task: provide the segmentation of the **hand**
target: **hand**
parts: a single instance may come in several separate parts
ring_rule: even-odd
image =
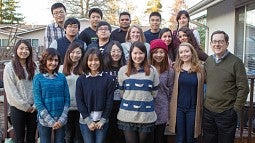
[[[104,124],[105,123],[99,122],[96,123],[96,128],[98,129],[102,129]]]
[[[89,124],[88,123],[88,127],[90,131],[94,131],[96,128],[96,124],[97,123],[93,122]]]
[[[36,110],[36,108],[32,107],[32,111],[31,109],[30,113],[34,113]]]
[[[60,122],[58,121],[59,122],[55,122],[52,128],[54,129],[52,130],[57,130],[58,129],[62,127],[60,126],[62,126]]]
[[[29,107],[26,112],[32,113],[31,112],[33,109],[33,107]]]

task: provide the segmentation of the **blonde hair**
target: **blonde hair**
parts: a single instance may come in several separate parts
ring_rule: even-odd
[[[125,42],[132,42],[130,41],[131,39],[130,35],[132,28],[137,28],[139,30],[140,34],[139,42],[145,43],[146,41],[142,28],[138,25],[131,25],[128,30],[126,36],[125,40],[127,41]]]
[[[185,46],[190,48],[192,54],[191,61],[191,67],[189,71],[187,72],[201,72],[200,63],[197,53],[193,46],[189,43],[181,43],[179,46],[178,50],[177,51],[176,61],[174,66],[175,70],[179,72],[182,71],[181,65],[182,66],[184,62],[180,59],[179,53],[179,49],[181,46]]]

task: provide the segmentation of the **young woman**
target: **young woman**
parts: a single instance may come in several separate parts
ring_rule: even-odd
[[[193,143],[197,143],[196,139],[201,133],[201,123],[202,119],[201,115],[202,109],[203,89],[204,79],[204,72],[203,68],[200,63],[196,52],[194,48],[191,44],[187,43],[181,43],[179,47],[176,62],[174,66],[175,74],[174,86],[171,100],[170,105],[170,113],[169,128],[171,132],[176,133],[176,143],[186,143],[184,142]]]
[[[190,31],[190,29],[186,27],[183,27],[179,29],[178,35],[180,43],[190,43],[195,49],[197,53],[198,57],[201,61],[205,61],[208,57],[208,55],[202,50],[197,42],[193,33],[191,29]]]
[[[146,48],[143,42],[134,42],[131,46],[130,51],[128,65],[122,67],[119,71],[118,76],[119,86],[122,97],[122,99],[119,111],[117,117],[119,121],[119,128],[123,130],[125,135],[126,143],[148,143],[152,142],[152,133],[154,129],[154,125],[157,118],[155,111],[154,104],[154,99],[157,94],[157,88],[159,83],[159,79],[157,70],[152,66],[148,64],[147,53]]]
[[[80,76],[77,80],[76,87],[76,98],[78,109],[80,113],[80,127],[84,141],[86,143],[103,143],[105,139],[109,124],[109,117],[113,103],[114,88],[114,84],[113,79],[108,73],[103,72],[103,61],[101,51],[97,48],[91,48],[86,51],[85,56],[83,60],[83,70],[84,74]]]
[[[174,71],[172,67],[170,65],[168,59],[168,48],[164,41],[160,39],[156,39],[150,42],[150,54],[151,52],[150,60],[152,65],[155,66],[159,74],[159,84],[158,91],[157,95],[155,99],[155,110],[157,115],[157,119],[155,124],[154,135],[154,143],[163,143],[164,141],[164,133],[166,125],[166,124],[169,119],[168,114],[169,116],[169,105],[171,98],[173,86],[174,76]]]
[[[173,40],[172,31],[168,28],[163,28],[162,30],[161,28],[159,35],[159,39],[163,40],[168,47],[168,55],[172,62],[176,61],[175,60],[176,54],[176,48],[174,48],[173,44]]]
[[[84,74],[83,73],[81,65],[82,65],[82,61],[84,53],[84,50],[82,46],[79,42],[72,42],[69,46],[66,52],[63,65],[61,65],[59,71],[63,73],[66,77],[69,89],[70,95],[70,105],[68,114],[68,118],[66,126],[66,130],[65,139],[66,143],[74,143],[72,142],[79,143],[83,143],[83,139],[81,133],[79,125],[79,118],[80,114],[77,108],[76,99],[75,97],[76,81],[80,75]]]
[[[11,121],[14,129],[15,139],[15,143],[24,143],[24,139],[26,138],[25,142],[30,143],[35,143],[36,119],[36,110],[34,104],[34,100],[32,90],[32,81],[36,72],[36,64],[32,61],[33,57],[32,46],[28,41],[24,40],[19,40],[14,47],[14,57],[12,61],[6,64],[4,69],[3,76],[4,86],[7,97],[7,101],[10,105]]]
[[[144,43],[145,47],[146,45],[147,54],[148,56],[149,52],[150,46],[146,41],[144,34],[141,27],[137,25],[131,25],[128,30],[126,36],[126,42],[121,44],[121,45],[123,48],[126,60],[128,61],[130,48],[132,44],[133,43],[137,41]]]
[[[113,42],[112,42],[106,50],[104,60],[104,71],[111,75],[114,79],[115,84],[114,97],[113,107],[109,118],[109,129],[107,134],[106,141],[108,143],[125,143],[125,139],[123,133],[119,128],[118,130],[117,121],[117,114],[119,110],[121,99],[119,89],[119,85],[117,79],[117,75],[120,68],[126,64],[126,60],[125,59],[123,50],[119,42],[115,41]]]
[[[179,44],[180,44],[178,40],[178,33],[180,28],[185,27],[189,28],[189,24],[190,18],[189,13],[185,10],[180,10],[177,15],[176,18],[177,24],[178,22],[177,28],[174,32],[173,30],[173,40],[175,48],[178,48]],[[195,29],[192,30],[192,31],[195,37],[198,44],[199,46],[200,44],[200,37],[199,32]]]
[[[67,119],[68,110],[70,103],[70,99],[69,90],[66,78],[64,74],[58,72],[60,64],[60,56],[56,49],[48,48],[42,55],[39,67],[40,73],[36,75],[33,81],[33,90],[36,108],[38,111],[38,128],[40,139],[40,143],[50,143],[52,138],[52,131],[54,135],[54,142],[60,143],[64,143],[65,131],[65,126]]]

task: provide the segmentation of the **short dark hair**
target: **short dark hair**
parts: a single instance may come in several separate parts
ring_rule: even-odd
[[[79,31],[80,29],[80,23],[78,19],[74,18],[69,18],[65,21],[64,25],[64,29],[66,29],[68,25],[77,24],[78,26]]]
[[[131,20],[130,16],[131,18],[131,16],[129,12],[121,12],[119,15],[119,20],[121,16],[124,15],[128,15]]]
[[[99,70],[97,71],[102,72],[103,70],[103,59],[101,51],[97,48],[89,48],[86,52],[84,57],[83,60],[82,64],[83,62],[82,68],[84,73],[87,74],[90,72],[90,68],[88,66],[88,59],[90,55],[96,55],[98,58],[100,63]]]
[[[99,27],[104,26],[108,26],[109,31],[111,32],[111,26],[108,22],[104,21],[100,21],[97,25],[96,28],[96,32],[97,32]]]
[[[223,34],[224,36],[224,38],[227,44],[229,42],[229,38],[228,34],[223,31],[219,30],[215,31],[214,31],[211,36],[211,42],[213,37],[215,34]]]
[[[149,20],[152,16],[156,16],[160,17],[160,21],[161,19],[161,14],[158,12],[151,12],[150,17],[149,15]]]
[[[89,17],[90,17],[92,13],[97,13],[101,16],[101,20],[103,18],[103,14],[101,10],[102,9],[97,8],[93,8],[89,10]]]
[[[47,73],[48,73],[47,64],[47,60],[48,60],[54,57],[55,56],[59,57],[58,58],[58,64],[56,68],[57,69],[54,69],[53,73],[57,73],[60,66],[61,61],[59,52],[56,49],[52,48],[47,48],[42,54],[42,56],[39,62],[39,68],[40,72],[44,74]]]
[[[62,8],[60,7],[64,8],[65,13],[66,11],[66,7],[61,3],[54,3],[51,7],[51,11],[53,15],[53,10],[57,8]]]

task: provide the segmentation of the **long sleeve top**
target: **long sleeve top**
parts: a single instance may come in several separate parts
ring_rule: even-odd
[[[107,122],[108,119],[110,114],[113,103],[114,88],[114,84],[113,79],[110,75],[103,72],[101,73],[100,73],[96,76],[92,76],[89,74],[84,74],[80,76],[77,80],[76,87],[76,95],[75,93],[78,109],[81,115],[80,118],[80,123],[83,124],[90,124],[93,120],[91,116],[90,117],[91,112],[98,111],[102,112],[101,118],[103,122]]]
[[[125,122],[136,123],[152,123],[156,121],[157,117],[155,111],[154,98],[156,97],[158,89],[159,80],[159,76],[157,71],[155,67],[151,66],[150,71],[150,75],[146,76],[144,71],[142,70],[135,74],[130,74],[132,75],[128,76],[125,74],[127,71],[127,66],[122,66],[124,67],[121,67],[118,74],[119,88],[121,93],[123,97],[121,102],[120,109],[117,116],[118,120]]]
[[[33,89],[34,97],[36,108],[38,112],[38,118],[40,123],[44,126],[51,127],[53,126],[55,122],[59,121],[62,125],[66,124],[67,120],[67,116],[68,110],[70,103],[70,98],[68,85],[65,77],[64,74],[60,73],[56,73],[55,72],[54,77],[51,77],[47,74],[38,73],[34,78],[33,83]]]
[[[158,87],[158,91],[157,95],[155,99],[155,109],[157,116],[156,125],[162,124],[167,122],[169,119],[169,105],[171,98],[173,88],[174,80],[174,72],[172,68],[169,68],[169,70],[167,70],[159,75],[159,80],[160,82]]]
[[[33,88],[32,84],[32,80],[27,80],[28,76],[25,66],[24,68],[26,79],[22,79],[21,81],[15,73],[12,64],[12,62],[10,62],[5,65],[5,66],[3,74],[4,88],[6,93],[7,101],[10,105],[16,107],[16,108],[25,112],[34,104],[34,99],[32,89]]]

